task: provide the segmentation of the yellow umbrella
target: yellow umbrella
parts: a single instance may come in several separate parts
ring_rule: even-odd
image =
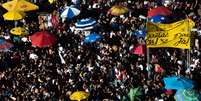
[[[74,93],[70,95],[70,99],[73,100],[77,100],[78,101],[88,98],[89,94],[87,92],[81,91],[78,91],[74,92]]]
[[[48,0],[48,1],[51,5],[55,0]]]
[[[36,5],[32,3],[25,0],[11,0],[13,1],[9,1],[1,5],[3,6],[3,7],[9,11],[13,11],[13,10],[17,11],[21,11],[25,12],[26,11],[37,10],[39,7]]]
[[[19,20],[23,18],[25,14],[21,12],[11,11],[8,12],[3,15],[5,21],[6,20]]]
[[[108,12],[109,13],[112,15],[118,16],[126,13],[129,11],[128,8],[127,8],[123,6],[116,5],[111,8],[110,9]]]
[[[11,34],[16,35],[25,35],[26,32],[24,28],[20,27],[14,27],[16,28],[12,28],[10,31]]]

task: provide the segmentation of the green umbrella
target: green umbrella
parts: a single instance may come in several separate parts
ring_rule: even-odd
[[[190,89],[181,89],[183,90],[178,90],[175,95],[174,97],[176,101],[200,101],[200,98],[198,92],[194,90]]]
[[[129,92],[128,95],[130,99],[130,101],[134,101],[140,98],[137,97],[143,94],[142,93],[140,87],[134,88],[132,87]]]

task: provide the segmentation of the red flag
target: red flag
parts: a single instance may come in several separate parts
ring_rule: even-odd
[[[146,50],[146,48],[144,44],[139,44],[135,47],[134,48],[132,51],[132,54],[143,55],[145,54]]]

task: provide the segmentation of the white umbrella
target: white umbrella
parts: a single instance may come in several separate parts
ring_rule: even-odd
[[[96,23],[97,23],[95,19],[91,18],[85,18],[87,19],[82,19],[75,24],[76,30],[88,30],[93,29]]]
[[[67,6],[65,10],[62,12],[61,17],[64,18],[69,18],[70,19],[80,14],[80,10],[74,7],[71,7]]]

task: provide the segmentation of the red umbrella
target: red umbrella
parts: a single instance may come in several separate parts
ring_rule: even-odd
[[[44,47],[48,47],[53,45],[54,43],[55,45],[56,40],[55,36],[52,34],[46,31],[40,31],[42,32],[37,32],[33,34],[30,38],[33,46],[36,46],[41,48]]]
[[[162,7],[157,7],[152,9],[148,11],[148,17],[152,17],[157,15],[161,15],[166,16],[170,15],[173,13],[166,7],[164,7],[160,6]]]
[[[146,50],[146,48],[144,44],[139,44],[132,50],[132,54],[142,55],[145,54]]]

